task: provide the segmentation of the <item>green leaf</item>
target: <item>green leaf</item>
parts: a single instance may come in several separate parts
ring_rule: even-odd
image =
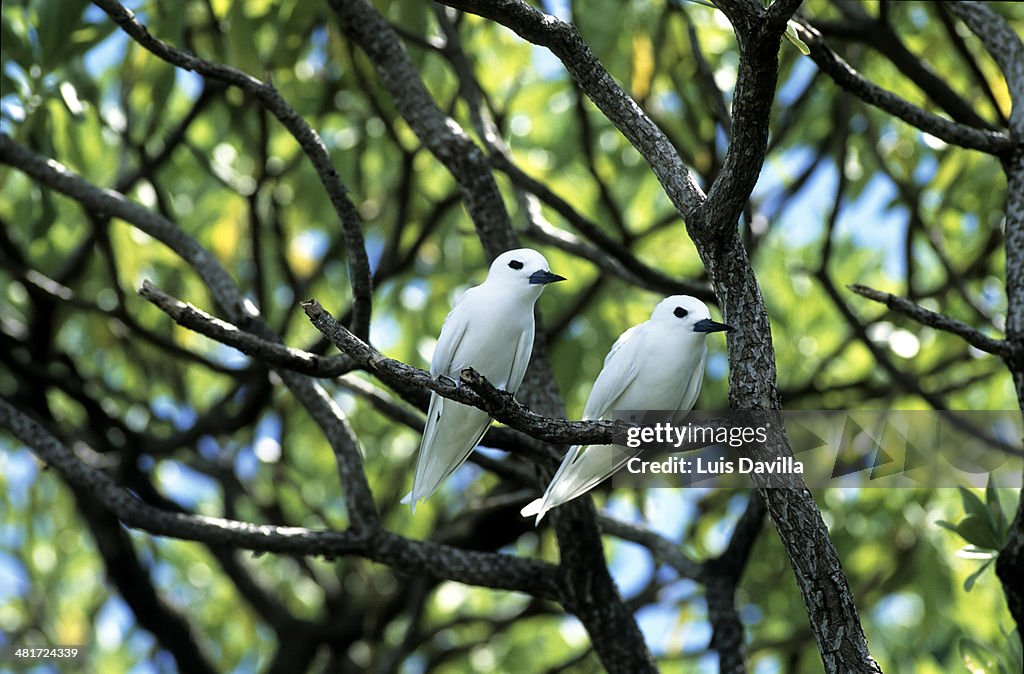
[[[40,0],[37,4],[38,19],[39,23],[37,27],[41,52],[40,56],[42,65],[48,70],[58,64],[72,45],[68,38],[76,24],[78,24],[85,8],[88,4],[87,0]]]
[[[796,25],[791,19],[787,25],[785,35],[799,50],[805,56],[810,54],[810,50],[808,46],[798,35],[796,29]]]
[[[1006,515],[1003,510],[998,494],[998,492],[993,483],[991,474],[985,492],[987,507],[993,520],[993,525],[1001,541],[1005,541],[1008,528],[1008,523]]]
[[[1001,547],[1001,542],[991,527],[991,523],[986,516],[969,515],[957,524],[956,531],[969,543],[973,544],[979,548],[997,550]]]
[[[970,592],[975,584],[977,580],[992,563],[992,559],[983,564],[976,570],[969,575],[964,581],[963,588],[966,592]]]
[[[961,487],[959,489],[964,510],[966,515],[976,515],[984,518],[988,513],[988,509],[978,496],[968,489]]]

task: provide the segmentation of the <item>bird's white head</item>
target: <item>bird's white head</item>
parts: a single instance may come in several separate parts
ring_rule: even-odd
[[[506,287],[534,291],[538,296],[547,284],[565,280],[562,276],[552,273],[546,260],[543,255],[536,251],[528,248],[521,248],[504,252],[493,261],[490,267],[486,281],[489,284],[496,283]]]
[[[651,320],[656,323],[673,324],[687,332],[698,333],[705,333],[721,331],[732,331],[734,327],[711,320],[708,307],[700,300],[694,297],[685,295],[669,296],[657,305],[652,313]]]

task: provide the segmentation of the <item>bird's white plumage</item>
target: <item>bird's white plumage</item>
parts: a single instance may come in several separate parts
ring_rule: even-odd
[[[561,278],[550,273],[547,262],[541,254],[531,249],[516,249],[502,254],[494,260],[484,283],[467,290],[445,319],[432,359],[430,371],[433,376],[445,376],[458,380],[460,371],[471,366],[498,388],[515,393],[521,385],[531,356],[534,337],[534,304],[547,283]],[[414,511],[417,503],[431,495],[445,478],[464,462],[487,429],[491,419],[485,412],[432,394],[417,463],[412,492],[407,497]]]
[[[701,389],[706,353],[705,337],[707,331],[726,329],[724,325],[711,322],[708,309],[700,300],[687,296],[671,296],[659,303],[648,321],[629,329],[618,338],[606,358],[585,406],[583,418],[588,420],[617,418],[614,412],[650,410],[689,411],[695,403]],[[570,449],[541,499],[534,500],[522,510],[523,516],[537,516],[538,522],[548,510],[583,494],[613,474],[635,455],[636,451],[613,445],[575,446]]]

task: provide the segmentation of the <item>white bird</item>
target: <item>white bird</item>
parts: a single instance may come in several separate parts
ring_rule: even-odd
[[[706,334],[712,332],[733,330],[731,326],[711,320],[708,308],[702,301],[691,296],[677,295],[662,300],[653,311],[650,319],[624,332],[613,345],[595,382],[584,409],[583,420],[612,419],[616,411],[665,410],[678,412],[691,410],[701,389],[706,355]],[[614,445],[572,446],[542,497],[525,506],[520,513],[525,517],[536,515],[538,524],[548,510],[582,495],[613,474],[640,451]]]
[[[514,394],[522,383],[531,356],[535,332],[534,305],[547,284],[566,279],[551,272],[545,258],[535,250],[524,248],[505,252],[495,258],[483,283],[466,291],[453,307],[444,322],[432,359],[430,370],[432,377],[445,376],[458,381],[461,370],[472,367],[496,387]],[[424,431],[419,451],[412,491],[406,497],[414,513],[418,502],[430,496],[445,478],[464,462],[487,430],[491,418],[484,411],[446,399],[432,392]]]

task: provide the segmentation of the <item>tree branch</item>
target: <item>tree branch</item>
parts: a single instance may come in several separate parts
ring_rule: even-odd
[[[369,56],[384,87],[390,95],[402,117],[423,144],[448,170],[459,185],[466,207],[489,259],[517,246],[507,211],[483,152],[457,123],[440,109],[424,85],[392,26],[365,0],[329,0],[330,5],[347,37]]]
[[[950,11],[964,22],[967,26],[980,40],[990,55],[996,62],[1006,79],[1012,103],[1009,124],[1018,142],[1024,139],[1024,44],[1019,36],[1002,17],[984,2],[968,1],[952,2],[947,5]]]
[[[705,196],[689,169],[685,166],[669,140],[636,103],[615,81],[605,69],[573,26],[553,16],[545,14],[520,0],[438,0],[444,4],[491,19],[511,29],[527,41],[547,48],[561,60],[576,83],[640,153],[649,164],[679,213],[688,221],[696,216]]]
[[[413,386],[432,390],[446,398],[481,409],[503,423],[542,441],[558,444],[606,444],[625,433],[631,424],[620,421],[572,421],[539,415],[519,403],[509,393],[497,389],[472,369],[463,370],[459,383],[445,377],[432,378],[429,373],[385,356],[357,338],[336,320],[315,300],[307,300],[301,304],[314,326],[345,354],[361,367],[373,373],[384,383],[401,388]]]
[[[904,315],[921,324],[959,336],[974,347],[991,354],[1006,358],[1012,350],[1008,342],[990,337],[963,322],[940,313],[932,311],[901,297],[858,284],[848,286],[850,290],[857,294],[885,305],[890,309]]]
[[[355,364],[345,356],[327,357],[262,339],[230,323],[212,316],[190,304],[181,301],[156,288],[149,280],[144,280],[138,293],[166,313],[178,324],[238,350],[268,365],[319,378],[334,378],[350,372]]]
[[[893,115],[907,123],[948,143],[1000,156],[1010,151],[1014,144],[1005,133],[977,129],[945,119],[922,109],[866,79],[827,46],[819,32],[807,20],[796,18],[798,36],[809,47],[812,60],[840,87],[852,93],[865,102]]]
[[[556,568],[548,563],[521,559],[507,554],[471,552],[432,542],[410,540],[376,527],[360,530],[349,529],[342,532],[254,524],[220,518],[169,512],[144,503],[133,494],[114,483],[106,473],[84,462],[39,424],[20,412],[5,399],[0,398],[0,424],[36,453],[40,459],[55,469],[69,484],[94,496],[103,506],[127,525],[156,535],[265,552],[299,555],[316,555],[328,558],[353,555],[362,556],[410,574],[425,574],[489,588],[518,591],[553,601],[561,601]]]
[[[740,4],[727,11],[725,7],[736,3],[720,3],[734,26],[740,58],[732,106],[732,123],[728,147],[722,168],[708,192],[707,200],[702,209],[706,214],[704,224],[707,231],[699,235],[721,237],[734,230],[760,174],[767,148],[768,132],[778,75],[778,54],[783,31],[798,2],[779,0],[772,6],[773,15],[770,20],[758,5]]]

